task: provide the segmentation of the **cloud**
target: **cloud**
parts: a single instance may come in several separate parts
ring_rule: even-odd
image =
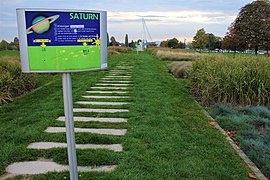
[[[108,20],[111,22],[139,22],[137,17],[144,17],[147,22],[150,21],[154,23],[157,23],[165,25],[166,24],[181,24],[189,22],[204,24],[225,24],[229,23],[233,21],[235,16],[231,14],[226,13],[219,11],[196,11],[192,10],[194,11],[174,11],[166,12],[158,11],[136,12],[109,12],[108,15]]]

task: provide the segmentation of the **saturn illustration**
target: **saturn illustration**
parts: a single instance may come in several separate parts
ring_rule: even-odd
[[[50,24],[57,20],[59,17],[59,15],[55,15],[47,18],[43,16],[39,16],[35,18],[32,22],[32,26],[27,29],[27,34],[29,34],[33,33],[33,31],[39,34],[41,34],[49,30],[50,26]]]

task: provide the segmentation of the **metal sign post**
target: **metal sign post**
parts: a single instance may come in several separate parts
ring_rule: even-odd
[[[67,144],[68,152],[68,158],[69,162],[70,178],[72,180],[78,180],[77,160],[76,155],[76,146],[74,128],[73,108],[72,93],[72,85],[71,74],[69,73],[63,73],[62,78],[62,79],[64,102],[65,117],[66,131]]]

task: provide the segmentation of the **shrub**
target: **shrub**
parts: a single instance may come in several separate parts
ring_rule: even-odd
[[[12,101],[13,98],[21,95],[25,93],[26,92],[30,91],[36,87],[36,81],[34,75],[30,74],[23,74],[20,67],[19,58],[17,57],[4,56],[0,58],[0,104],[8,103],[8,102]]]
[[[192,67],[192,62],[186,62],[182,61],[184,62],[174,62],[168,65],[169,72],[170,72],[175,76],[173,77],[180,78],[187,78],[188,76],[188,72]]]
[[[190,73],[191,83],[191,91],[194,96],[205,105],[208,105],[216,103],[226,103],[248,105],[268,105],[270,102],[270,98],[269,94],[270,90],[270,64],[269,59],[260,57],[244,57],[236,59],[230,59],[224,56],[218,55],[210,55],[208,56],[203,56],[198,60],[193,62],[193,67]]]

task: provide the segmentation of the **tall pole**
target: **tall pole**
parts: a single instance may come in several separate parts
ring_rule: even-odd
[[[77,160],[76,155],[75,135],[74,130],[74,125],[73,110],[72,91],[72,87],[71,74],[69,73],[63,73],[62,77],[63,85],[64,104],[65,114],[65,115],[66,134],[68,153],[69,166],[70,176],[70,180],[78,180]]]

